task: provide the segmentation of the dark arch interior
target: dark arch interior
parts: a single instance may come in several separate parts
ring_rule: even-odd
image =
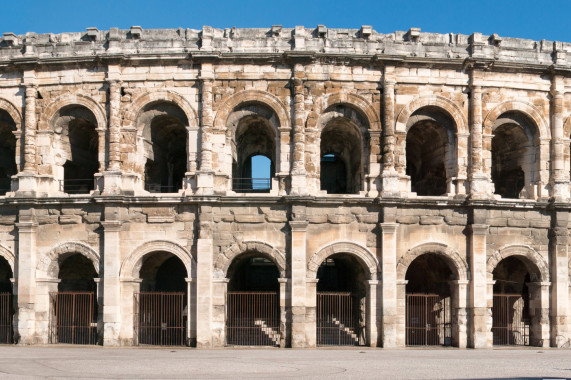
[[[247,252],[234,259],[228,270],[227,276],[230,280],[228,286],[228,291],[266,291],[279,292],[279,284],[278,279],[280,275],[277,266],[270,260],[256,252]]]
[[[4,292],[12,293],[12,286],[11,279],[13,276],[12,270],[8,262],[5,258],[0,256],[0,293],[6,293]]]
[[[408,131],[406,138],[406,161],[407,165],[406,172],[411,178],[411,190],[421,196],[435,196],[444,195],[447,191],[447,167],[451,170],[449,159],[454,148],[452,139],[455,128],[451,119],[438,110],[426,107],[413,113],[409,122],[413,124]]]
[[[237,192],[268,192],[271,188],[271,179],[275,173],[275,169],[274,165],[275,161],[276,141],[275,134],[269,120],[263,116],[252,114],[241,119],[238,124],[235,134],[235,151],[233,165],[233,190]],[[254,178],[253,174],[257,172],[256,162],[253,158],[261,156],[267,158],[270,162],[263,165],[269,166],[269,177],[265,178]]]
[[[188,277],[186,269],[182,261],[177,257],[171,253],[165,252],[155,252],[146,256],[140,271],[140,277],[142,281],[140,290],[144,292],[154,291],[163,292],[187,292],[186,278]]]
[[[356,194],[361,190],[362,174],[362,158],[363,150],[361,133],[355,124],[345,117],[339,117],[328,122],[321,134],[320,153],[321,161],[320,174],[321,190],[325,190],[329,194]]]
[[[92,292],[96,292],[97,288],[94,278],[98,278],[98,275],[91,260],[79,253],[75,253],[65,258],[60,262],[58,278],[61,280],[58,286],[58,291]]]
[[[410,265],[406,273],[405,278],[408,282],[406,286],[406,293],[415,294],[436,294],[442,297],[449,297],[451,294],[450,281],[455,279],[450,267],[444,258],[437,254],[431,253],[427,253],[416,258]]]
[[[509,112],[500,116],[496,122],[496,126],[492,140],[492,180],[495,186],[495,193],[500,195],[505,198],[519,198],[526,181],[526,171],[528,178],[531,178],[535,161],[535,153],[532,146],[533,136],[533,130],[531,122],[528,118],[518,113]]]
[[[73,105],[74,106],[65,107],[59,111],[56,117],[55,131],[61,134],[62,147],[66,153],[67,159],[63,166],[64,170],[64,174],[63,191],[71,194],[76,193],[88,193],[94,189],[94,174],[98,172],[99,167],[98,152],[98,145],[97,122],[92,112],[83,106]]]
[[[17,174],[16,155],[16,139],[13,133],[16,129],[14,121],[8,113],[4,110],[0,110],[0,195],[5,195],[8,190],[9,192],[11,185],[11,176]]]
[[[187,131],[188,119],[182,110],[176,105],[164,102],[165,103],[155,103],[147,106],[139,120],[144,125],[143,132],[146,159],[145,170],[145,186],[148,191],[158,193],[167,193],[176,192],[181,189],[187,168]]]
[[[511,256],[504,259],[497,265],[493,272],[493,277],[495,281],[494,288],[494,293],[503,294],[528,294],[527,285],[530,281],[530,274],[526,266],[519,258]]]
[[[368,279],[367,275],[361,263],[354,257],[348,254],[335,254],[325,259],[318,269],[317,276],[318,281],[316,289],[320,292],[330,291],[335,292],[349,292],[364,297],[366,293],[365,281]]]

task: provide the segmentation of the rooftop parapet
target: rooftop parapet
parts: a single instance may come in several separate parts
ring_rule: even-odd
[[[371,26],[362,25],[359,29],[332,29],[320,24],[311,28],[300,26],[293,28],[283,28],[280,24],[266,28],[246,29],[234,28],[220,29],[204,26],[202,30],[190,29],[144,29],[139,26],[133,26],[129,29],[112,28],[108,31],[101,31],[96,28],[88,28],[83,32],[55,34],[45,34],[27,33],[23,36],[5,32],[0,39],[0,62],[30,58],[44,59],[65,58],[76,59],[89,57],[153,55],[165,56],[174,55],[198,55],[270,54],[279,54],[293,51],[297,54],[301,52],[337,55],[374,56],[381,57],[448,60],[472,58],[479,58],[514,63],[536,65],[567,65],[566,55],[571,49],[571,43],[503,37],[496,34],[488,36],[477,33],[471,35],[424,33],[418,28],[386,34],[377,33]]]

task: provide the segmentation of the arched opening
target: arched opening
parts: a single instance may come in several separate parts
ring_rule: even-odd
[[[366,323],[367,319],[366,300],[367,295],[365,282],[369,277],[358,260],[353,255],[340,253],[330,256],[322,262],[317,272],[317,345],[366,345]]]
[[[363,138],[367,123],[362,115],[342,105],[338,105],[328,110],[332,117],[322,129],[320,143],[320,177],[321,189],[330,194],[358,194],[363,188],[364,168],[363,157],[368,156],[364,153]]]
[[[533,265],[525,259],[513,255],[500,261],[493,272],[494,285],[493,290],[493,302],[492,315],[493,319],[492,330],[494,345],[540,345],[542,339],[540,335],[541,327],[541,295],[540,288],[532,282],[538,280],[538,275]]]
[[[69,194],[86,194],[95,189],[94,175],[99,171],[98,149],[99,139],[97,131],[97,121],[93,113],[86,107],[79,105],[70,105],[59,110],[55,117],[54,130],[59,141],[61,150],[61,164],[63,173],[59,178],[64,178],[59,182],[61,183],[60,190]]]
[[[275,174],[276,134],[270,120],[275,117],[273,112],[259,105],[253,105],[239,109],[246,115],[240,119],[235,130],[235,134],[232,146],[233,167],[233,190],[240,193],[261,192],[269,192],[271,188],[271,180]]]
[[[234,259],[227,272],[228,283],[227,302],[226,341],[228,345],[265,346],[280,346],[282,335],[280,329],[281,310],[279,293],[280,289],[278,279],[280,275],[275,263],[257,252],[251,251],[243,254]]]
[[[143,154],[145,158],[144,171],[145,190],[154,193],[174,193],[181,189],[187,168],[187,133],[188,119],[183,110],[173,103],[165,102],[155,102],[145,106],[138,119],[138,125],[142,127]]]
[[[536,129],[531,119],[519,112],[505,112],[495,121],[492,142],[492,168],[491,172],[492,180],[495,186],[495,193],[505,198],[528,198],[533,195],[528,185],[532,185],[536,180],[537,175],[536,170],[538,157],[538,146],[539,142],[535,133]]]
[[[13,343],[13,318],[14,314],[13,301],[13,290],[12,283],[13,273],[10,265],[4,257],[0,256],[0,344],[8,344]]]
[[[11,188],[11,177],[18,172],[16,161],[16,138],[13,132],[16,131],[16,125],[9,113],[4,110],[0,109],[0,195],[5,195]]]
[[[51,326],[52,335],[51,339],[52,343],[83,344],[97,344],[97,321],[98,317],[97,292],[97,286],[95,279],[98,275],[91,260],[79,253],[74,253],[64,256],[59,260],[58,291],[50,293],[53,312]]]
[[[446,114],[437,108],[433,107],[423,107],[412,114],[407,124],[406,149],[406,172],[411,181],[411,191],[415,192],[420,196],[437,196],[444,195],[449,192],[449,183],[454,174],[456,161],[454,150],[456,143],[456,128],[452,119]]]
[[[170,252],[160,251],[151,253],[145,256],[139,274],[141,280],[140,292],[134,294],[135,326],[135,344],[144,345],[179,346],[184,345],[187,336],[188,300],[187,271],[182,261]]]
[[[453,335],[453,310],[458,306],[454,305],[454,289],[451,281],[456,279],[446,260],[440,255],[433,253],[426,253],[414,259],[406,271],[406,346],[425,346],[452,345]]]

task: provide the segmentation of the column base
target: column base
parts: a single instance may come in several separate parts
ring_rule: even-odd
[[[472,199],[483,200],[494,199],[494,186],[490,179],[486,175],[482,174],[472,174],[469,179],[469,198]]]
[[[214,171],[200,171],[196,173],[196,188],[197,186],[196,195],[214,195]]]
[[[557,202],[568,202],[570,199],[570,191],[569,182],[566,180],[553,180],[551,184],[551,191],[550,198]]]
[[[37,193],[38,183],[35,173],[23,172],[12,177],[11,191],[14,192],[14,197],[35,197]]]
[[[106,171],[102,173],[101,179],[101,195],[119,195],[123,193],[122,172],[120,171]]]
[[[468,347],[473,348],[493,348],[493,338],[491,330],[490,331],[491,326],[488,326],[490,317],[490,314],[488,308],[470,308],[468,311],[470,322],[470,328],[468,334]]]
[[[306,195],[308,194],[307,183],[307,179],[305,174],[292,174],[291,176],[291,180],[290,195]]]
[[[120,346],[119,336],[120,328],[120,322],[103,322],[103,346]]]

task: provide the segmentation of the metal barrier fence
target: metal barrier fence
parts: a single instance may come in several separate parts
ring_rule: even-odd
[[[425,345],[423,346],[442,345],[446,346],[451,345],[452,332],[450,301],[449,297],[445,298],[435,294],[406,294],[406,345],[411,346]]]
[[[84,345],[97,344],[97,306],[95,293],[91,292],[50,292],[50,302],[52,311],[51,315],[50,330],[50,343],[84,344]]]
[[[317,292],[317,345],[349,345],[351,346],[359,344],[359,328],[363,329],[364,326],[359,327],[359,317],[361,313],[359,309],[359,303],[357,298],[349,292]]]
[[[271,178],[233,178],[233,191],[237,192],[246,193],[268,193],[271,189]]]
[[[13,327],[12,322],[13,316],[12,297],[12,293],[0,293],[0,344],[8,344],[13,343]]]
[[[279,293],[275,292],[228,292],[227,297],[227,314],[226,335],[227,345],[266,346],[280,346],[281,336],[279,328],[280,314]]]
[[[134,345],[181,346],[185,344],[185,327],[184,306],[185,294],[181,292],[142,292],[134,294]]]
[[[526,346],[530,345],[530,322],[527,315],[526,299],[520,294],[494,294],[493,299],[493,305],[492,314],[493,322],[492,326],[493,342],[494,345],[519,345]]]

